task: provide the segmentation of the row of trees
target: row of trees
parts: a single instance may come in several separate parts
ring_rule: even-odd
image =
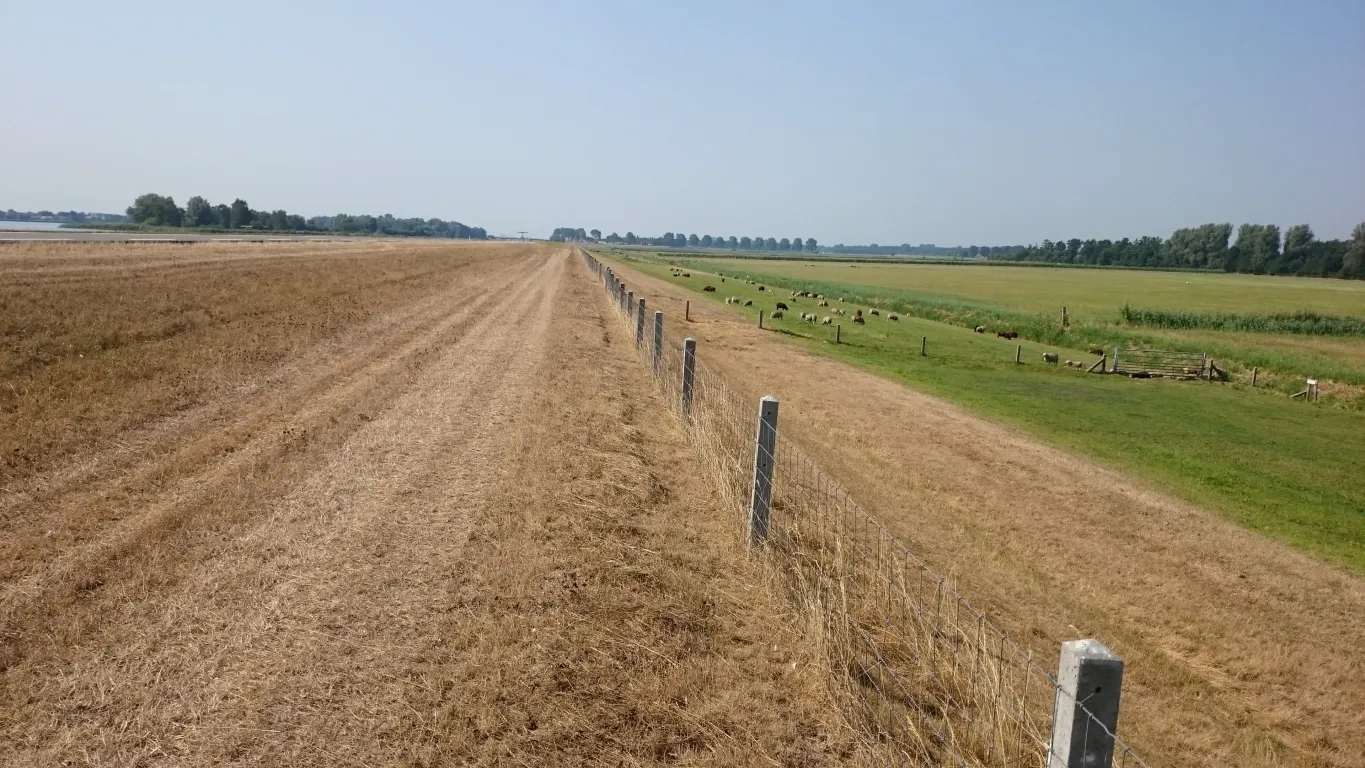
[[[46,210],[38,211],[18,211],[14,209],[0,210],[0,221],[72,223],[103,222],[115,223],[127,221],[126,217],[118,214],[96,213],[91,213],[72,210],[54,212]]]
[[[279,209],[273,211],[255,210],[239,197],[230,204],[212,204],[201,196],[191,197],[183,208],[178,207],[172,197],[146,193],[138,197],[126,212],[131,223],[158,226],[227,229],[234,230],[247,229],[273,231],[312,231],[381,234],[385,235],[484,239],[488,235],[482,227],[470,227],[459,222],[417,218],[401,219],[388,214],[380,216],[340,214],[307,218]]]
[[[600,230],[560,227],[553,231],[550,240],[558,242],[572,241],[583,242],[604,242],[612,244],[643,245],[678,248],[708,248],[802,252],[815,253],[820,249],[815,238],[776,238],[699,235],[667,232],[662,237],[640,237],[629,231],[624,237],[614,232],[604,237]]]
[[[1233,228],[1230,223],[1209,223],[1201,226],[1176,230],[1168,239],[1148,235],[1134,240],[1047,240],[1016,253],[991,254],[992,258],[1039,262],[1158,268],[1219,269],[1227,272],[1349,278],[1365,278],[1365,223],[1356,226],[1349,240],[1318,240],[1307,224],[1292,226],[1282,234],[1277,225],[1243,224],[1238,228],[1236,241],[1231,243]]]
[[[937,246],[933,244],[924,244],[914,245],[906,243],[898,245],[879,245],[874,243],[869,245],[851,245],[837,244],[826,249],[830,253],[886,256],[909,255],[960,258],[972,258],[1011,255],[1024,252],[1028,247],[1022,245],[1012,246]]]

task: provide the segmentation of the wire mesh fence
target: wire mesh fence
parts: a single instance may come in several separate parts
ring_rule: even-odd
[[[1055,715],[1062,712],[1083,743],[1112,742],[1111,766],[1145,768],[1147,764],[1065,689],[1032,652],[1014,641],[862,507],[791,439],[778,432],[770,455],[756,438],[757,398],[738,390],[702,359],[694,360],[690,407],[684,407],[684,339],[668,321],[657,328],[655,312],[646,309],[645,331],[636,348],[718,486],[724,502],[736,511],[737,535],[747,535],[756,459],[768,458],[773,468],[765,562],[807,617],[810,637],[828,665],[843,716],[861,738],[867,755],[877,763],[977,767],[1098,765],[1060,759],[1053,748]],[[635,339],[640,306],[625,301],[617,279],[585,252]]]

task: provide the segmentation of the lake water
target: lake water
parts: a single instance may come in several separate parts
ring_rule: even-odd
[[[0,220],[0,230],[52,230],[60,228],[60,223],[56,222],[40,222],[8,221]]]

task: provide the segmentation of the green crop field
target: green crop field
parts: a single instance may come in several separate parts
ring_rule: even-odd
[[[1075,347],[1023,341],[1022,364],[1014,364],[1016,343],[949,323],[903,315],[898,323],[887,321],[885,309],[864,326],[853,325],[850,317],[839,318],[843,344],[833,344],[833,328],[799,320],[800,311],[828,315],[838,306],[849,311],[867,303],[817,307],[812,299],[789,300],[787,290],[758,292],[754,286],[693,271],[691,278],[672,277],[664,261],[598,253],[720,303],[729,295],[753,300],[754,307],[730,307],[755,319],[760,307],[770,312],[778,299],[792,305],[782,320],[764,322],[780,339],[900,381],[959,404],[986,417],[1018,426],[1043,440],[1135,474],[1176,495],[1217,510],[1244,525],[1338,563],[1365,571],[1365,412],[1291,400],[1281,392],[1232,383],[1141,380],[1094,374],[1041,362],[1043,351],[1056,351],[1062,359],[1096,360]],[[1318,352],[1326,357],[1347,339],[1310,339],[1327,346]],[[720,264],[728,276],[754,263]],[[1227,294],[1228,310],[1246,309]],[[967,274],[977,270],[970,267],[942,267]],[[701,293],[707,283],[718,285],[717,293]],[[927,337],[927,356],[920,356],[921,339]]]

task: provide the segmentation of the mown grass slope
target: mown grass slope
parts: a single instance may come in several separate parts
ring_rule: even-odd
[[[751,307],[734,306],[756,320],[760,307],[769,315],[778,300],[792,308],[780,320],[765,319],[765,325],[807,349],[895,378],[989,417],[1015,425],[1047,441],[1136,474],[1177,495],[1215,509],[1249,527],[1339,563],[1365,570],[1365,413],[1307,404],[1240,384],[1143,380],[1093,374],[1043,363],[1043,352],[1057,352],[1061,359],[1096,360],[1083,350],[1023,340],[1022,364],[1015,364],[1016,343],[947,323],[902,315],[898,322],[889,321],[885,310],[862,327],[851,324],[852,311],[862,305],[833,302],[827,309],[808,299],[791,300],[788,289],[757,291],[758,286],[693,270],[690,278],[672,277],[666,264],[632,259],[629,266],[688,288],[717,303],[732,295],[755,302]],[[850,314],[838,320],[843,343],[834,345],[834,327],[800,321],[801,311],[828,315],[839,306]],[[717,287],[716,293],[701,293],[707,283]],[[921,341],[927,337],[925,357],[920,355]]]

